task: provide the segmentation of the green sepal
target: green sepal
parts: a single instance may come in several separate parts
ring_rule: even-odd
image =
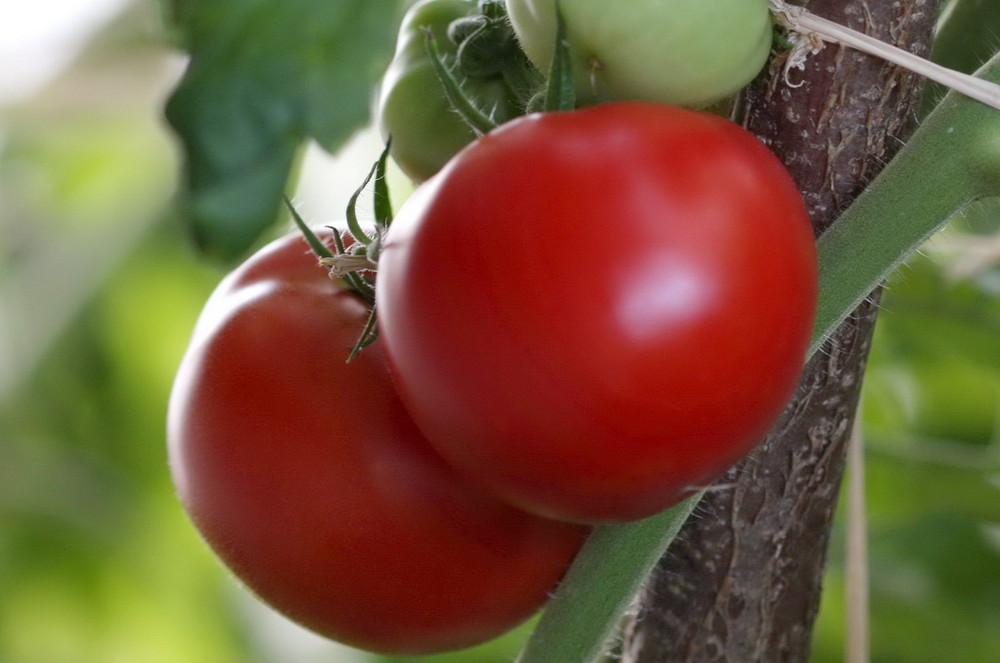
[[[375,223],[378,228],[383,230],[389,227],[393,219],[393,212],[388,184],[386,177],[387,164],[391,146],[391,138],[383,150],[375,165],[374,174],[374,190],[373,203]]]
[[[304,236],[312,251],[320,258],[327,258],[335,256],[329,249],[315,234],[302,218],[294,206],[289,198],[285,195],[284,200],[285,204],[294,222],[298,229]]]
[[[372,306],[365,326],[357,342],[352,347],[346,362],[352,362],[362,350],[376,341],[378,337],[377,317],[376,308]]]
[[[431,31],[424,29],[425,41],[429,57],[447,98],[452,107],[476,135],[482,135],[489,132],[497,126],[495,122],[478,108],[463,91],[453,72],[447,67],[442,58],[436,39]]]
[[[561,111],[572,110],[576,104],[576,96],[575,77],[571,50],[566,34],[565,22],[562,13],[556,5],[557,22],[556,41],[553,59],[548,76],[548,83],[544,93],[543,111]]]

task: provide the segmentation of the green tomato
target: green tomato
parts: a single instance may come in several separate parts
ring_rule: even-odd
[[[699,108],[721,100],[748,84],[760,71],[769,54],[772,38],[772,26],[767,0],[635,0],[614,3],[607,0],[558,0],[576,72],[578,101],[581,105],[600,101],[637,99]],[[508,0],[507,8],[516,33],[527,56],[544,72],[551,66],[556,36],[556,0]]]
[[[478,0],[421,0],[410,8],[401,24],[394,56],[382,81],[376,116],[379,130],[384,140],[391,139],[390,154],[403,171],[417,183],[425,180],[435,173],[457,152],[477,136],[451,108],[426,47],[424,30],[430,30],[436,41],[444,63],[455,71],[467,96],[483,111],[499,123],[521,114],[522,107],[503,72],[503,66],[483,69],[482,62],[470,62],[463,68],[459,60],[460,43],[477,24],[475,19],[485,21]],[[516,53],[523,60],[511,35],[507,51]],[[505,58],[498,56],[501,66]]]

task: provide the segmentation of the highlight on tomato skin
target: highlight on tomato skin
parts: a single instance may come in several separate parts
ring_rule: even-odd
[[[506,501],[543,516],[585,523],[617,522],[652,515],[706,485],[746,454],[771,426],[791,396],[803,364],[815,311],[817,272],[814,240],[804,202],[786,170],[761,142],[738,125],[711,114],[651,103],[623,102],[515,119],[474,142],[402,205],[382,249],[376,295],[382,335],[398,391],[421,431],[450,465]]]
[[[577,552],[586,529],[533,516],[511,507],[463,480],[433,452],[401,404],[390,380],[378,340],[348,364],[345,360],[369,313],[364,303],[329,279],[301,237],[293,234],[268,245],[222,282],[209,300],[178,373],[169,405],[168,438],[171,473],[181,502],[204,539],[233,573],[265,602],[302,625],[345,644],[382,653],[419,654],[462,648],[496,637],[530,617],[543,603]]]

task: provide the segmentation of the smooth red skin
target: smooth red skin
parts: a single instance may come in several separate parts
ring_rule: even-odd
[[[357,647],[382,652],[412,654],[460,648],[495,637],[527,618],[543,603],[579,547],[583,528],[537,518],[500,502],[464,482],[433,453],[404,410],[393,389],[378,341],[348,365],[344,360],[367,319],[365,306],[331,282],[301,239],[293,235],[267,246],[221,284],[203,313],[174,385],[169,414],[169,453],[172,473],[180,498],[203,537],[235,574],[265,601],[294,620],[326,636]]]
[[[735,124],[710,114],[645,103],[620,103],[514,120],[468,147],[402,206],[380,258],[377,297],[382,333],[400,394],[418,425],[449,464],[512,503],[542,515],[589,523],[629,520],[658,512],[717,477],[751,449],[780,413],[794,389],[811,332],[817,287],[814,240],[801,196],[783,166],[756,138]]]

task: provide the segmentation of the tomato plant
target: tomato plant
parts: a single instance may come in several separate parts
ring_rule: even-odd
[[[427,48],[425,30],[433,36],[445,65],[452,68],[463,82],[463,91],[477,107],[499,124],[523,112],[523,96],[527,94],[529,81],[523,79],[529,66],[519,49],[504,15],[486,15],[482,3],[475,0],[422,0],[410,8],[401,23],[394,57],[382,81],[377,111],[378,127],[384,139],[391,139],[392,158],[412,180],[423,181],[438,171],[451,156],[475,138],[475,134],[453,110],[444,92]],[[476,48],[487,49],[476,53]]]
[[[498,636],[535,612],[566,568],[581,541],[581,528],[534,517],[500,502],[464,482],[434,454],[401,405],[391,384],[378,341],[349,363],[344,361],[367,317],[366,305],[326,277],[301,237],[290,236],[269,245],[230,275],[210,298],[178,374],[170,402],[168,434],[171,470],[181,500],[203,537],[232,571],[268,604],[311,629],[351,645],[382,652],[413,653],[457,648]]]
[[[672,0],[633,0],[627,3],[613,3],[602,0],[558,0],[570,48],[574,56],[578,100],[583,103],[605,100],[639,99],[688,106],[706,106],[723,99],[749,83],[762,68],[771,48],[772,30],[767,0]],[[548,69],[553,58],[556,35],[556,0],[508,0],[508,9],[513,26],[527,55],[543,71]]]
[[[783,166],[756,138],[737,125],[715,115],[657,104],[623,102],[517,118],[473,143],[403,205],[382,248],[376,293],[382,334],[402,399],[430,442],[460,471],[518,506],[548,516],[584,522],[625,520],[652,514],[711,481],[751,448],[783,409],[799,375],[812,325],[817,285],[813,235],[801,197]]]

